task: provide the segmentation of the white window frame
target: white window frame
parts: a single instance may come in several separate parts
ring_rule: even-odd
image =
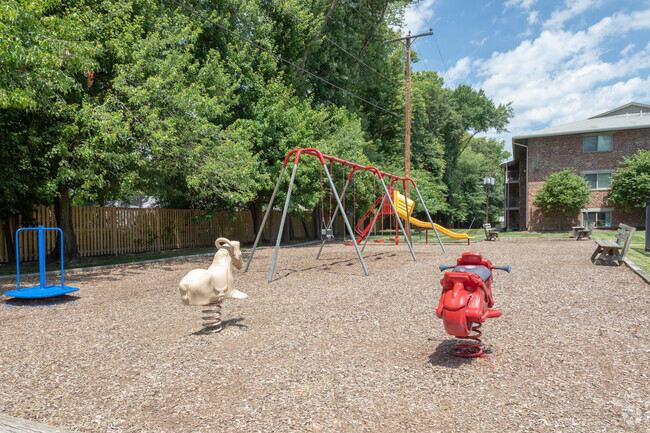
[[[613,135],[611,134],[588,134],[583,136],[583,153],[593,153],[602,152],[613,151]],[[585,150],[584,142],[585,138],[589,138],[587,137],[597,137],[597,139],[596,150]],[[611,145],[610,149],[599,150],[598,145],[599,137],[609,137],[610,145]]]
[[[609,214],[609,218],[605,218],[605,225],[600,227],[611,228],[612,226],[612,218],[613,208],[588,208],[581,210],[582,218],[582,223],[586,228],[588,224],[588,220],[584,218],[590,213],[602,213]],[[609,224],[607,224],[607,219],[609,219]]]
[[[610,179],[609,186],[607,187],[599,187],[598,184],[598,176],[596,176],[596,188],[592,188],[592,190],[607,190],[611,189],[612,175],[613,174],[615,170],[607,169],[603,170],[595,170],[581,171],[581,175],[586,178],[586,175],[589,175],[610,174]]]

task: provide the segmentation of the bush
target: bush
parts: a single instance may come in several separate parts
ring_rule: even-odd
[[[583,208],[588,204],[591,191],[590,187],[585,178],[577,174],[572,169],[569,169],[554,173],[545,179],[545,183],[536,195],[535,202],[543,212],[558,217],[558,226],[561,230],[561,221],[562,217],[573,217]]]

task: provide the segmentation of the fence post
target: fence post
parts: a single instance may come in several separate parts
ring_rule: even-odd
[[[117,208],[115,207],[111,207],[111,213],[110,211],[111,219],[112,235],[114,254],[116,256],[118,255],[118,251],[117,218]]]

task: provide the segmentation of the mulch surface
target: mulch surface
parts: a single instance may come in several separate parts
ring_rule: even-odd
[[[25,301],[0,296],[0,413],[82,432],[609,432],[648,432],[650,425],[650,286],[626,267],[595,266],[589,260],[595,244],[562,237],[446,245],[445,255],[437,244],[415,246],[416,262],[405,245],[369,244],[364,254],[370,276],[365,276],[353,247],[329,243],[317,261],[318,245],[281,249],[273,282],[267,283],[273,249],[257,250],[248,272],[235,271],[236,286],[250,297],[242,301],[224,301],[222,315],[226,328],[219,334],[203,334],[200,308],[181,305],[178,282],[189,270],[210,265],[210,257],[175,260],[67,275],[65,284],[81,288],[77,293],[45,300]],[[487,320],[482,329],[486,355],[468,360],[453,356],[455,338],[447,334],[434,312],[441,292],[439,263],[453,264],[463,251],[478,251],[497,265],[512,264],[512,274],[494,270],[493,294],[502,317]],[[16,288],[5,280],[0,287],[0,293]]]

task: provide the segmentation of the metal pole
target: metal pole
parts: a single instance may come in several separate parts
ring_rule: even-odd
[[[61,284],[62,290],[65,286],[64,285],[64,268],[63,261],[64,263],[63,248],[63,233],[61,229],[60,228],[56,228],[57,229],[60,235],[60,243],[61,259],[60,257],[61,263]]]
[[[370,236],[370,233],[373,229],[375,225],[377,220],[381,215],[381,214],[386,197],[384,194],[378,212],[373,219],[370,229],[365,239],[364,244],[362,248],[362,251],[364,251],[368,240]]]
[[[333,223],[339,210],[339,206],[337,203],[337,205],[334,212],[332,217],[328,223],[328,225],[327,229],[332,229]],[[322,240],[322,242],[318,253],[316,259],[319,259],[320,256],[326,240]],[[349,183],[349,178],[344,185],[344,187],[341,194],[341,197],[344,197],[347,187]]]
[[[382,185],[391,205],[393,211],[395,215],[395,218],[400,228],[404,234],[405,234],[405,231],[397,212],[396,208],[392,199],[384,182],[383,178],[381,178]],[[415,256],[413,248],[409,238],[405,235],[405,236],[408,245],[411,253],[414,260],[415,261],[417,260]]]
[[[650,252],[650,194],[645,199],[645,249],[646,253]]]
[[[487,183],[486,184],[486,219],[485,223],[488,224],[489,224],[489,218],[488,214],[489,204],[489,186],[490,186],[489,182]]]
[[[19,265],[20,261],[19,256],[20,252],[19,243],[19,232],[24,229],[21,228],[16,230],[15,237],[15,245],[16,257],[17,279],[17,290],[21,289],[20,288],[20,276]]]
[[[38,240],[39,262],[39,280],[41,288],[45,288],[45,275],[46,271],[45,262],[46,254],[45,245],[44,228],[41,224],[38,227]],[[61,238],[62,241],[62,235]]]
[[[342,215],[349,233],[352,238],[353,243],[356,251],[361,262],[363,268],[366,275],[369,275],[368,271],[356,241],[356,238],[352,229],[350,225],[347,217],[343,211]],[[342,205],[339,197],[326,165],[327,164],[323,164],[324,169],[330,183],[333,192],[336,198],[338,204],[342,209]]]
[[[298,162],[295,162],[293,168],[286,199],[284,207],[280,226],[278,232],[271,270],[270,270],[268,282],[271,282],[273,274],[276,264],[279,247],[283,230],[291,194],[295,178],[295,175],[297,170]]]
[[[271,197],[264,217],[260,227],[250,254],[247,263],[243,272],[247,272],[248,269],[256,248],[260,239],[265,225],[268,217],[272,208],[273,203],[280,184],[281,180],[287,167],[283,166],[277,182]]]
[[[408,187],[409,183],[407,181],[403,181],[403,186],[405,194],[405,201],[406,223],[407,221],[406,228],[407,230],[404,235],[410,239],[410,226],[411,228],[410,219],[410,215],[408,203],[409,199],[408,194]],[[406,177],[410,177],[407,174]]]
[[[406,38],[406,61],[405,94],[405,175],[406,178],[410,178],[410,164],[411,160],[410,151],[410,138],[411,96],[411,69],[410,65],[411,61],[411,38]],[[411,228],[408,209],[408,202],[410,194],[410,186],[408,182],[403,182],[407,217],[407,222],[405,236],[410,239],[410,230]]]
[[[443,244],[441,240],[438,232],[435,226],[429,213],[425,203],[416,185],[415,189],[419,197],[429,220],[435,233],[439,243],[443,251],[443,253],[446,253],[446,251]],[[428,234],[427,236],[427,241],[428,239]]]

